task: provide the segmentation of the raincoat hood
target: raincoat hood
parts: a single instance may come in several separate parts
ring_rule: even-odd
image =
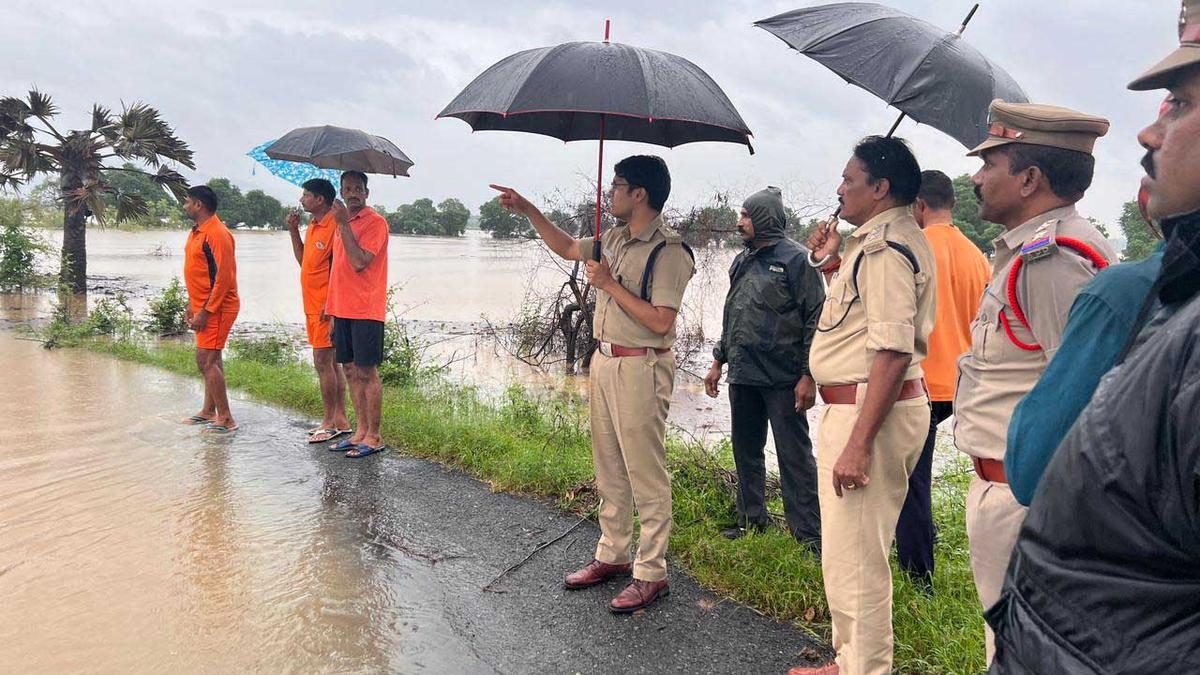
[[[770,186],[746,198],[743,207],[749,214],[754,228],[754,237],[746,243],[750,246],[754,246],[774,243],[785,237],[786,217],[780,188]]]

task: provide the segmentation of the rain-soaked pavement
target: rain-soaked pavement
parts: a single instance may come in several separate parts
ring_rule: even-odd
[[[704,591],[677,569],[672,570],[672,595],[652,611],[631,617],[610,615],[605,606],[619,583],[573,593],[561,589],[562,571],[589,559],[597,530],[588,522],[496,584],[497,593],[481,590],[503,570],[576,523],[576,518],[539,501],[491,492],[485,484],[435,464],[392,454],[355,461],[302,442],[308,420],[234,396],[240,431],[231,438],[211,438],[176,422],[197,409],[201,393],[198,381],[76,350],[48,350],[0,331],[0,584],[0,671],[19,673],[108,672],[692,673],[782,673],[812,652],[813,642],[801,632]]]

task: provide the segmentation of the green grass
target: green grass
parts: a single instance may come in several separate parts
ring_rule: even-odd
[[[382,432],[387,442],[409,454],[455,466],[489,482],[495,490],[524,493],[556,499],[562,507],[585,513],[596,503],[591,481],[593,475],[585,406],[574,397],[535,400],[517,387],[490,401],[471,388],[432,380],[419,386],[385,387]],[[728,480],[733,468],[727,442],[709,450],[671,437],[667,453],[673,482],[674,524],[671,541],[672,559],[703,585],[724,596],[746,604],[771,617],[794,624],[828,641],[829,617],[822,587],[819,560],[796,545],[788,535],[777,529],[728,542],[717,531],[736,517]],[[895,666],[901,673],[972,673],[984,671],[982,622],[969,566],[963,507],[969,475],[961,462],[952,473],[935,480],[934,507],[939,530],[934,597],[924,596],[894,569]],[[321,400],[311,368],[299,363],[272,365],[235,357],[226,359],[227,384],[260,400],[320,418]],[[168,342],[150,348],[134,341],[83,341],[83,347],[195,377],[192,347]]]

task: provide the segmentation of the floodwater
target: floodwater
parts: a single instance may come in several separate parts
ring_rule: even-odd
[[[402,318],[420,325],[427,342],[434,343],[429,353],[434,362],[451,363],[450,374],[460,380],[495,392],[514,382],[539,390],[586,391],[586,377],[563,376],[560,365],[537,369],[508,356],[491,341],[477,336],[484,320],[500,326],[516,318],[528,292],[551,292],[564,282],[570,267],[560,267],[538,241],[499,241],[478,230],[459,238],[392,236],[389,241],[389,283],[401,287],[397,299]],[[736,249],[709,249],[698,252],[698,271],[688,288],[680,321],[700,326],[708,341],[678,376],[669,422],[683,434],[711,440],[729,433],[730,413],[724,386],[717,400],[705,396],[701,379],[711,362],[711,341],[719,336],[724,297],[728,287],[728,268]],[[131,292],[133,307],[140,312],[147,299],[181,275],[182,253],[187,231],[126,232],[94,228],[88,231],[88,276],[104,290],[123,289]],[[302,335],[302,305],[296,265],[288,232],[235,231],[242,326],[282,325]],[[61,231],[47,231],[45,235],[57,245]],[[810,425],[815,425],[819,415],[810,410]],[[9,307],[22,300],[9,298]]]
[[[442,617],[439,588],[429,565],[371,546],[362,517],[338,498],[333,477],[308,452],[285,461],[266,461],[254,440],[277,434],[297,435],[296,423],[265,407],[246,410],[240,422],[254,426],[255,436],[208,439],[176,420],[195,411],[201,390],[168,374],[75,350],[50,351],[0,331],[0,368],[5,374],[0,414],[7,428],[0,465],[0,671],[14,673],[119,672],[414,672],[438,663],[436,672],[487,672]]]

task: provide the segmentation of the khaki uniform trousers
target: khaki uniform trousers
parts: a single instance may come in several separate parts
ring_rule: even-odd
[[[877,435],[868,469],[869,485],[853,490],[844,490],[841,499],[834,493],[832,471],[847,442],[859,413],[856,405],[827,405],[820,426],[818,444],[818,482],[822,532],[822,573],[832,620],[832,638],[841,675],[870,675],[891,673],[893,660],[892,575],[888,560],[899,515],[907,494],[908,481],[919,460],[929,428],[930,408],[926,396],[897,401]],[[865,388],[860,385],[858,400],[862,401]]]
[[[640,541],[633,569],[634,579],[657,581],[667,578],[666,557],[672,519],[672,501],[665,446],[666,420],[674,382],[675,364],[673,353],[657,354],[649,350],[645,356],[608,357],[598,352],[592,357],[590,377],[591,393],[590,402],[593,456],[597,490],[601,499],[599,518],[602,534],[596,548],[595,559],[612,564],[629,563],[633,536],[633,509],[635,505],[641,525]]]
[[[966,501],[966,527],[969,540],[969,551],[975,584],[982,607],[986,611],[999,600],[1008,564],[1027,511],[1015,498],[1007,484],[987,481],[975,476],[970,484]],[[990,664],[995,652],[994,633],[985,622],[986,660]]]

